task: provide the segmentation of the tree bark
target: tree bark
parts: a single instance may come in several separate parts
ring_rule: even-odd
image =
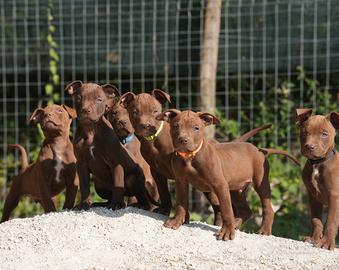
[[[200,73],[200,81],[201,111],[208,112],[214,114],[216,106],[216,81],[217,67],[218,57],[219,35],[220,30],[221,10],[222,3],[221,0],[207,0],[206,5],[206,10],[205,15],[204,22],[203,45],[201,50]],[[214,138],[215,131],[215,127],[209,127],[206,131],[205,135],[209,138]]]

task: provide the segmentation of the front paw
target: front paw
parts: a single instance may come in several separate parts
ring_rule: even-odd
[[[334,237],[330,237],[324,236],[324,237],[316,241],[313,242],[315,242],[315,246],[321,248],[330,250],[334,250],[335,246],[335,239]]]
[[[177,217],[167,219],[164,223],[164,225],[166,228],[170,228],[175,230],[179,228],[183,223],[184,225],[184,219],[180,218],[182,217],[175,216]]]
[[[108,206],[108,209],[116,210],[123,209],[127,206],[126,205],[124,201],[122,200],[123,201],[113,202]]]
[[[86,210],[90,209],[90,208],[92,204],[92,203],[90,200],[86,200],[81,202],[72,209],[79,211],[83,210],[87,211]]]
[[[235,236],[235,233],[234,224],[229,225],[231,226],[223,225],[221,229],[218,230],[215,234],[217,240],[233,240]]]

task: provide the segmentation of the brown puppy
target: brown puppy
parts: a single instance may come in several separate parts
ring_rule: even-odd
[[[110,209],[119,209],[125,207],[124,196],[136,196],[141,207],[145,209],[150,209],[150,204],[148,200],[145,185],[145,178],[142,170],[125,148],[121,145],[119,140],[111,125],[104,116],[119,100],[119,95],[118,91],[114,86],[108,85],[100,86],[93,83],[83,83],[80,81],[75,81],[67,85],[66,90],[74,99],[79,121],[74,141],[75,151],[77,159],[77,168],[80,180],[81,202],[77,205],[76,209],[88,209],[92,203],[89,186],[90,172],[94,177],[96,190],[99,196],[108,200]]]
[[[188,184],[190,183],[200,190],[207,192],[214,192],[218,197],[220,204],[222,220],[222,228],[216,233],[217,239],[221,239],[225,240],[234,239],[234,228],[239,226],[243,222],[239,217],[236,221],[234,218],[230,195],[230,190],[246,190],[249,184],[253,182],[254,187],[260,197],[263,208],[263,221],[259,233],[266,235],[270,235],[274,217],[270,196],[271,191],[268,180],[269,166],[266,156],[268,154],[282,154],[287,156],[298,164],[297,160],[284,151],[272,149],[259,149],[249,143],[215,143],[204,139],[204,127],[213,124],[218,124],[219,120],[214,116],[208,113],[197,113],[190,111],[181,112],[177,110],[173,109],[165,112],[157,118],[170,123],[171,136],[175,148],[176,154],[172,155],[171,162],[176,181],[176,216],[167,220],[164,224],[167,227],[175,229],[179,228],[185,221],[188,209]],[[245,204],[247,204],[246,199],[243,195],[242,198]]]
[[[140,152],[140,142],[134,133],[134,129],[130,121],[128,112],[120,103],[107,113],[107,117],[114,129],[120,141],[128,150],[135,158],[135,160],[143,170],[145,177],[147,191],[155,202],[159,200],[159,196],[155,181],[150,171],[150,167],[146,161],[145,161]],[[130,198],[130,204],[137,202]]]
[[[339,113],[333,112],[327,116],[317,115],[312,115],[312,109],[296,109],[296,123],[300,130],[301,153],[308,159],[303,170],[302,175],[303,181],[308,191],[311,214],[312,234],[304,240],[315,242],[316,246],[332,250],[335,248],[335,238],[337,234],[339,222],[339,156],[335,147],[335,138],[336,132],[339,128]],[[323,206],[328,206],[328,215],[325,227],[324,231],[322,221],[321,221]]]
[[[174,151],[174,147],[170,135],[170,128],[168,123],[155,118],[162,112],[162,104],[170,101],[170,95],[160,90],[156,89],[149,93],[144,93],[136,95],[131,92],[126,93],[122,96],[121,101],[122,105],[128,110],[131,122],[136,134],[140,139],[141,145],[141,154],[151,167],[151,171],[156,181],[160,196],[161,205],[157,212],[169,215],[171,207],[171,199],[167,183],[167,179],[174,179],[174,174],[171,165],[171,156]],[[204,193],[212,205],[215,214],[214,225],[222,225],[219,203],[217,197],[214,193],[207,192]],[[270,127],[270,124],[253,130],[241,136],[238,140],[246,140],[260,131]],[[232,202],[234,197],[235,206],[239,196],[237,191],[232,194]],[[248,216],[248,211],[239,209],[242,215],[244,211]],[[188,222],[189,218],[187,215],[186,221]]]
[[[64,105],[50,105],[44,108],[39,108],[34,111],[30,119],[35,124],[40,123],[43,132],[46,138],[45,139],[36,162],[28,166],[26,150],[21,145],[12,145],[20,150],[21,154],[21,173],[13,179],[11,189],[6,199],[2,218],[1,222],[7,221],[11,213],[18,203],[21,196],[27,195],[40,202],[45,212],[55,211],[56,209],[52,198],[57,195],[66,187],[66,199],[64,205],[64,209],[71,209],[74,205],[78,184],[78,180],[76,176],[76,161],[73,150],[73,146],[69,138],[69,132],[71,120],[77,116],[74,110]]]

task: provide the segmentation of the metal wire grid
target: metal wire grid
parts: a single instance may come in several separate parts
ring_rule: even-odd
[[[201,0],[158,1],[154,0],[128,1],[61,0],[53,1],[52,22],[57,29],[53,36],[58,46],[60,83],[55,90],[60,93],[60,102],[71,102],[63,90],[66,83],[76,79],[101,83],[113,82],[124,92],[128,90],[142,91],[160,88],[168,91],[173,97],[172,107],[198,109],[200,49],[202,42],[203,19],[205,2]],[[275,142],[281,141],[290,147],[295,136],[289,131],[284,139],[279,137],[278,128],[290,128],[293,123],[293,112],[291,107],[286,122],[280,122],[279,111],[279,96],[275,90],[284,82],[295,82],[298,75],[297,66],[303,66],[305,71],[320,84],[313,86],[313,96],[321,86],[336,93],[338,83],[334,75],[338,72],[339,40],[336,36],[339,24],[337,19],[339,0],[296,1],[288,0],[247,0],[239,1],[223,1],[222,11],[217,82],[217,106],[228,118],[235,119],[242,129],[252,128],[259,116],[265,124],[267,117],[265,110],[258,116],[258,104],[261,100],[267,107],[267,111],[274,112]],[[30,113],[46,97],[44,87],[49,81],[49,47],[47,41],[47,15],[48,1],[38,0],[0,0],[1,42],[1,79],[0,86],[2,90],[0,101],[2,105],[1,120],[2,159],[8,155],[7,143],[20,142],[29,150],[35,145],[35,127],[27,126]],[[312,102],[305,95],[305,84],[301,82],[290,89],[289,98],[302,106],[317,106],[315,97]],[[274,103],[267,104],[273,94]]]

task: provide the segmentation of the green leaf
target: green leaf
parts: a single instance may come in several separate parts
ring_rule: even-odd
[[[51,95],[53,92],[53,85],[49,83],[45,85],[45,92],[47,95]]]

